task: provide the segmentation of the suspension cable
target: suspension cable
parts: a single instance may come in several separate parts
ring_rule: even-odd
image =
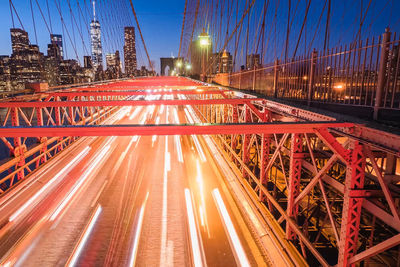
[[[139,31],[144,48],[147,56],[150,68],[154,71],[154,68],[149,56],[147,48],[141,31],[139,24],[133,4],[132,0],[130,0],[130,2],[133,14]]]

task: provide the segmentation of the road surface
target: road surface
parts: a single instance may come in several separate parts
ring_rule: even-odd
[[[262,266],[266,264],[224,182],[221,175],[201,136],[158,136],[150,136],[82,138],[55,159],[46,164],[41,170],[14,190],[0,199],[0,265],[35,266],[193,266]],[[108,123],[138,124],[155,123],[189,123],[193,118],[185,107],[168,106],[123,108]]]

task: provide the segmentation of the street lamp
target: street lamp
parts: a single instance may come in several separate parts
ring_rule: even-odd
[[[202,75],[204,80],[206,76],[205,62],[205,58],[206,54],[204,50],[206,50],[207,52],[207,56],[208,58],[208,47],[210,44],[210,38],[208,34],[206,32],[204,28],[203,27],[203,31],[199,36],[199,41],[200,47],[201,47],[203,51],[202,68]]]

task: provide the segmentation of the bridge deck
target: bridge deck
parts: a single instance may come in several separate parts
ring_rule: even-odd
[[[211,265],[281,265],[290,266],[311,264],[332,265],[342,261],[355,262],[368,258],[378,261],[396,262],[396,246],[400,241],[400,219],[395,199],[399,193],[399,176],[400,136],[354,122],[340,122],[328,115],[183,78],[157,77],[53,90],[37,94],[7,98],[0,102],[0,108],[4,119],[0,128],[0,136],[4,147],[13,156],[0,166],[1,208],[0,251],[2,264],[41,264],[52,265],[70,263],[101,265],[116,264],[185,265],[191,262],[199,262]],[[375,242],[352,253],[349,244],[366,243],[372,236]]]

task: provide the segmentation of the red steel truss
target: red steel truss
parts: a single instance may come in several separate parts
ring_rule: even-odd
[[[210,135],[233,169],[242,174],[239,180],[276,236],[291,250],[306,258],[311,264],[347,266],[361,262],[373,264],[392,265],[399,261],[400,227],[399,205],[400,187],[399,163],[400,151],[400,136],[355,123],[338,121],[333,117],[273,101],[258,98],[238,92],[198,83],[185,78],[155,78],[128,81],[40,93],[27,96],[11,98],[0,103],[0,109],[3,113],[0,138],[10,152],[10,159],[0,167],[2,192],[26,177],[80,136],[163,135]],[[106,119],[121,106],[175,105],[181,110],[188,108],[197,115],[196,123],[173,125],[109,125]],[[27,140],[36,140],[34,145],[27,147]],[[146,97],[159,95],[159,99],[146,99]]]

